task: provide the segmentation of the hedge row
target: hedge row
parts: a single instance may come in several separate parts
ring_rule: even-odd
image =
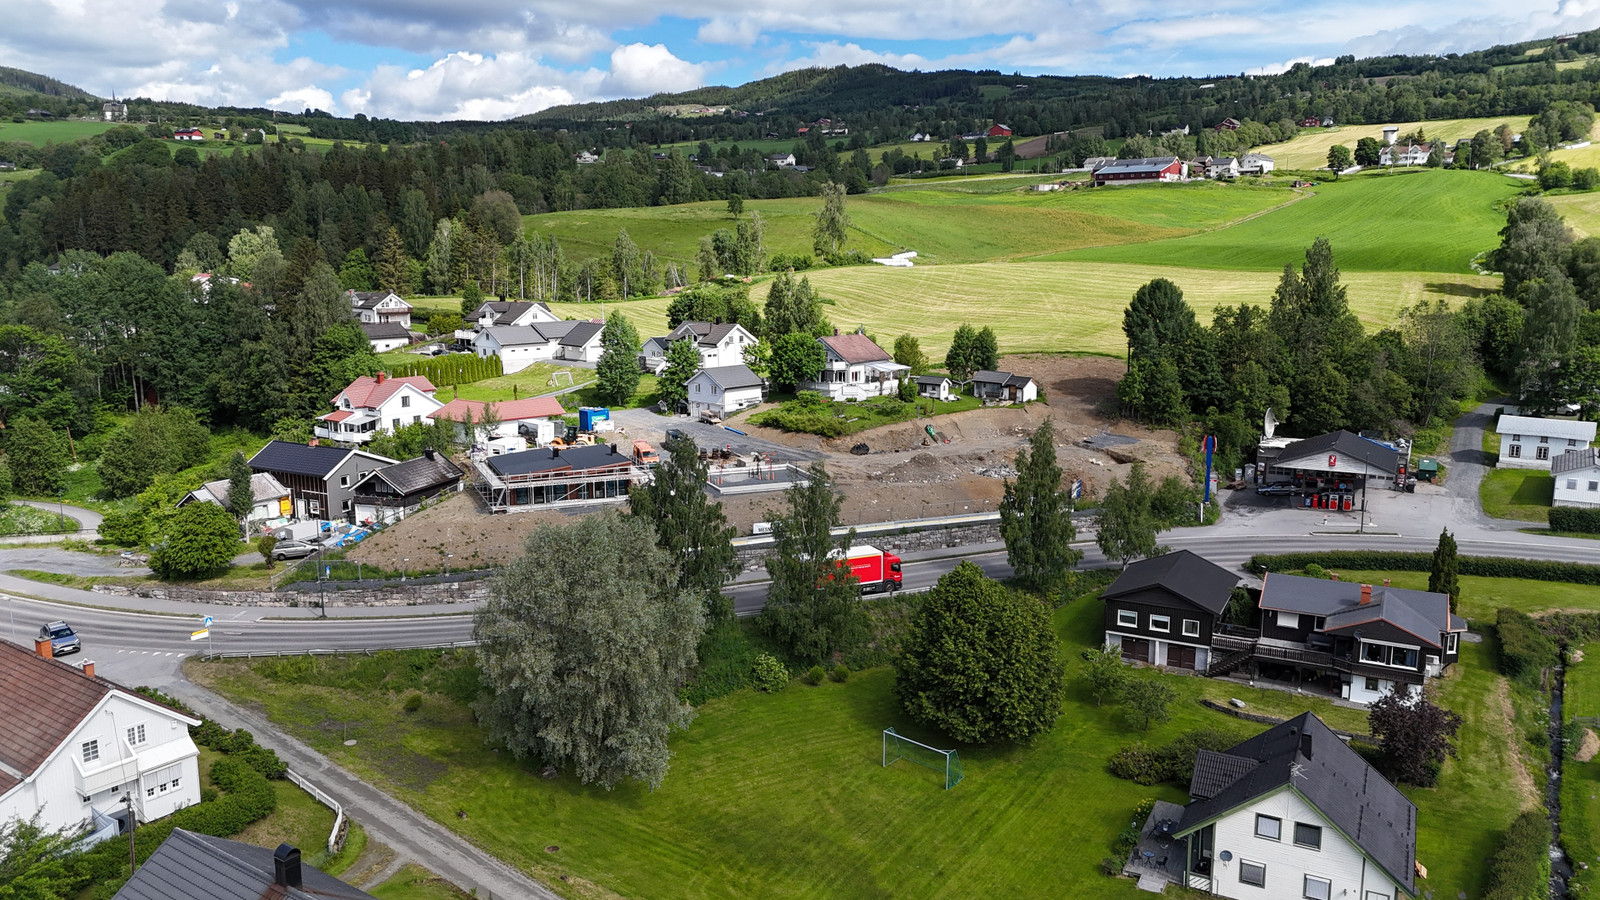
[[[1500,646],[1500,666],[1503,674],[1511,678],[1537,683],[1544,669],[1553,667],[1559,662],[1557,646],[1531,617],[1521,611],[1509,608],[1500,608],[1497,612],[1496,625]]]
[[[1121,748],[1109,760],[1109,770],[1113,775],[1144,785],[1155,785],[1165,781],[1187,787],[1192,777],[1197,752],[1202,749],[1221,751],[1238,744],[1241,738],[1234,734],[1215,730],[1192,730],[1183,733],[1167,744],[1160,747],[1151,747],[1140,743]]]
[[[455,353],[435,358],[426,358],[411,362],[396,363],[390,367],[389,374],[395,377],[425,376],[436,386],[467,384],[503,375],[503,364],[499,356],[479,357],[473,354]]]
[[[1591,534],[1600,534],[1600,507],[1592,508],[1552,507],[1549,513],[1550,528],[1554,531]]]
[[[1527,810],[1512,821],[1500,848],[1488,861],[1487,887],[1483,895],[1484,900],[1540,900],[1547,896],[1550,873],[1549,845],[1551,832],[1544,810]]]
[[[1254,573],[1301,570],[1314,563],[1324,567],[1376,571],[1431,571],[1431,552],[1355,551],[1307,552],[1253,556],[1248,565]],[[1465,575],[1562,582],[1600,586],[1600,565],[1515,558],[1488,557],[1460,555],[1458,559],[1459,574]]]

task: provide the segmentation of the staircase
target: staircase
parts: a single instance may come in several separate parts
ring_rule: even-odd
[[[1222,677],[1232,673],[1239,668],[1253,656],[1254,647],[1246,647],[1227,654],[1209,665],[1205,673],[1207,677]]]

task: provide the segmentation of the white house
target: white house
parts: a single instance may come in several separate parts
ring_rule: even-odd
[[[974,396],[980,399],[1014,403],[1023,403],[1037,400],[1037,383],[1030,377],[1004,372],[981,370],[972,375],[971,382]]]
[[[374,323],[361,322],[360,328],[375,352],[380,353],[409,346],[411,339],[411,334],[407,327],[395,321]]]
[[[1312,713],[1304,713],[1222,752],[1198,750],[1189,791],[1191,798],[1172,833],[1188,887],[1232,898],[1307,898],[1311,900],[1398,900],[1415,894],[1417,822],[1416,807]]]
[[[369,324],[386,323],[397,323],[409,329],[411,325],[412,306],[391,291],[373,291],[367,292],[350,290],[348,294],[352,304],[353,311],[360,322]]]
[[[1502,415],[1495,429],[1500,435],[1500,449],[1497,468],[1527,468],[1550,469],[1553,458],[1571,450],[1588,447],[1596,437],[1596,423],[1574,420]]]
[[[512,301],[486,301],[466,317],[467,321],[472,322],[482,327],[497,326],[521,326],[530,325],[540,322],[555,322],[560,320],[544,302]]]
[[[252,508],[246,519],[246,524],[252,526],[278,519],[292,517],[293,511],[291,491],[269,473],[255,473],[250,476],[253,499]],[[182,506],[191,502],[210,502],[227,508],[230,494],[230,484],[227,478],[206,483],[180,500],[177,505]]]
[[[771,154],[767,158],[772,165],[779,168],[790,168],[796,166],[796,159],[792,153]]]
[[[567,361],[597,363],[601,355],[601,336],[604,326],[602,322],[581,321],[572,323],[571,328],[557,341],[556,358]]]
[[[114,819],[126,816],[123,796],[129,796],[139,822],[153,821],[200,801],[198,751],[187,730],[201,721],[148,699],[94,674],[94,662],[85,660],[81,668],[50,658],[50,640],[37,641],[34,651],[0,640],[0,823],[39,815],[43,829],[104,829],[109,836],[119,832]]]
[[[720,419],[743,409],[759,405],[764,398],[765,382],[744,364],[730,366],[703,368],[686,383],[690,416],[709,414]]]
[[[1238,159],[1232,157],[1222,157],[1213,160],[1207,167],[1205,173],[1206,178],[1217,180],[1229,180],[1238,178],[1241,170]]]
[[[798,386],[802,389],[818,391],[833,400],[865,399],[880,396],[894,396],[898,390],[900,380],[910,367],[893,362],[892,356],[863,334],[846,334],[819,338],[825,353],[824,365],[816,380],[805,382]]]
[[[1275,162],[1272,157],[1257,153],[1248,153],[1239,158],[1239,170],[1241,174],[1250,175],[1264,175],[1273,171],[1275,167]]]
[[[482,329],[473,344],[474,352],[482,358],[497,356],[501,359],[504,375],[520,371],[537,362],[556,359],[559,342],[578,322],[561,322],[542,322],[535,325],[507,326],[493,326]]]
[[[744,365],[744,348],[756,345],[758,339],[738,323],[683,322],[664,338],[651,338],[640,350],[640,364],[643,371],[659,374],[667,365],[666,354],[671,345],[681,340],[692,340],[699,353],[701,368],[711,368]]]
[[[421,421],[444,404],[433,396],[436,389],[425,376],[393,378],[380,371],[376,376],[361,376],[333,398],[334,412],[320,416],[313,432],[316,437],[349,443],[366,443],[379,431],[392,430]]]
[[[1552,473],[1555,479],[1553,505],[1575,507],[1600,507],[1600,455],[1594,447],[1588,447],[1577,450],[1569,450],[1557,456],[1552,462]]]
[[[492,403],[456,398],[429,415],[433,421],[455,421],[470,444],[488,439],[530,438],[540,445],[548,444],[554,435],[555,423],[567,414],[559,400],[553,397],[539,397]],[[487,422],[492,417],[499,421],[493,428],[483,427],[475,429],[475,434],[465,435],[466,427]]]
[[[917,393],[919,397],[934,399],[941,401],[947,401],[951,399],[953,382],[946,376],[917,376],[912,379],[917,386]]]

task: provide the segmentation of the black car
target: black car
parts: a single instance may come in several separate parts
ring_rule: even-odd
[[[665,431],[665,437],[666,441],[677,440],[687,440],[692,442],[692,439],[688,433],[682,429],[674,428],[670,428]]]
[[[39,640],[47,640],[51,642],[53,656],[59,656],[69,653],[79,652],[81,648],[81,642],[79,638],[65,621],[53,621],[42,627],[39,636]]]

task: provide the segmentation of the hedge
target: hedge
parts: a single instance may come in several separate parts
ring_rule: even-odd
[[[1592,534],[1600,534],[1600,507],[1592,508],[1552,507],[1549,513],[1549,523],[1551,531]]]
[[[1545,813],[1541,808],[1522,812],[1510,824],[1501,846],[1489,860],[1487,886],[1483,896],[1484,900],[1541,900],[1547,896],[1550,873],[1549,847],[1551,832]]]
[[[1152,747],[1139,743],[1121,748],[1110,759],[1108,768],[1112,775],[1144,785],[1154,785],[1164,782],[1171,782],[1186,787],[1191,779],[1197,752],[1202,749],[1221,751],[1237,745],[1242,738],[1232,733],[1214,730],[1192,730],[1183,733],[1167,744],[1160,747]]]
[[[1324,567],[1376,571],[1431,571],[1432,554],[1425,552],[1367,551],[1343,551],[1307,552],[1253,556],[1247,566],[1255,573],[1301,570],[1313,563]],[[1465,575],[1575,583],[1600,587],[1600,565],[1527,559],[1460,555],[1458,559],[1459,574]]]
[[[1558,652],[1554,642],[1531,617],[1521,611],[1509,608],[1501,608],[1497,610],[1496,627],[1500,645],[1500,666],[1503,674],[1511,678],[1536,683],[1545,669],[1553,667],[1558,663]]]
[[[389,367],[389,374],[395,377],[425,376],[436,386],[466,384],[504,375],[502,362],[499,356],[482,357],[465,353],[457,353],[433,358],[426,358],[411,362],[398,363]]]

